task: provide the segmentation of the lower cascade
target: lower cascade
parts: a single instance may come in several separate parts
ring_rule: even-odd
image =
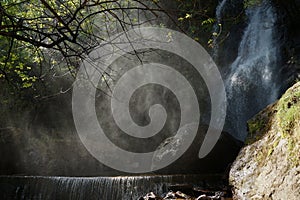
[[[178,185],[191,185],[191,186],[205,189],[211,187],[217,188],[222,186],[222,177],[215,175],[164,175],[162,176],[154,175],[152,176],[131,176],[109,177],[54,177],[32,176],[4,176],[0,177],[0,195],[1,199],[35,199],[46,200],[59,199],[63,200],[67,199],[78,200],[92,199],[105,200],[117,200],[122,199],[127,200],[134,199],[138,199],[150,191],[156,194],[161,195],[166,194],[170,189],[170,187]]]

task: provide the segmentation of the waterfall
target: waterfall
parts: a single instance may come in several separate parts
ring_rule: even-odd
[[[239,46],[238,55],[236,59],[231,65],[229,74],[226,79],[226,87],[228,99],[228,107],[229,112],[227,116],[230,131],[237,139],[244,140],[247,135],[246,122],[248,120],[254,115],[269,104],[275,101],[278,96],[278,86],[276,83],[278,71],[279,50],[278,43],[276,40],[276,27],[275,25],[277,16],[274,9],[269,1],[262,1],[259,5],[248,7],[246,10],[246,15],[249,19],[247,28],[246,28]]]
[[[170,186],[179,184],[180,185],[184,184],[199,187],[206,188],[210,186],[222,187],[221,176],[216,175],[212,176],[196,175],[172,175],[156,176],[133,176],[111,177],[53,177],[31,176],[0,176],[0,199],[6,200],[17,199],[53,200],[51,199],[64,200],[68,199],[75,200],[84,200],[88,199],[103,200],[136,200],[143,196],[147,193],[151,191],[158,195],[162,195],[169,191]]]

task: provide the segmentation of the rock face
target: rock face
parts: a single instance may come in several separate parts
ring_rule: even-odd
[[[272,2],[274,2],[276,7],[278,16],[277,25],[278,32],[277,33],[280,40],[282,63],[281,63],[283,67],[281,71],[282,81],[282,92],[287,89],[291,82],[299,77],[300,67],[299,68],[300,52],[300,28],[299,30],[300,22],[300,0],[276,0]]]
[[[294,200],[299,199],[300,195],[300,107],[300,81],[286,91],[281,99],[261,112],[248,122],[249,135],[245,146],[240,152],[236,160],[233,164],[230,173],[229,181],[232,186],[233,184],[234,199],[285,199]]]

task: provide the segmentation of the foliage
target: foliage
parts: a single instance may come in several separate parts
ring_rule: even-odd
[[[184,29],[189,36],[193,38],[197,41],[202,40],[199,42],[207,43],[205,42],[207,41],[203,40],[203,36],[209,36],[211,33],[213,25],[215,21],[214,17],[215,13],[214,9],[216,5],[216,1],[206,1],[204,4],[202,1],[192,0],[177,0],[178,5],[177,6],[177,12],[179,25]]]
[[[0,45],[1,49],[0,56],[0,78],[8,80],[10,82],[14,81],[14,85],[19,88],[26,88],[31,87],[34,82],[36,81],[37,77],[31,73],[33,67],[41,63],[41,59],[39,55],[39,49],[31,47],[24,48],[25,44],[23,42],[19,41],[8,40],[0,36]],[[12,48],[17,49],[17,51],[11,51]]]
[[[82,58],[101,43],[106,42],[109,36],[132,27],[150,23],[154,20],[160,17],[162,13],[169,17],[171,16],[161,6],[162,1],[154,0],[80,0],[76,1],[68,0],[1,0],[0,5],[0,45],[3,49],[0,53],[0,81],[7,81],[11,87],[17,89],[34,89],[35,83],[40,83],[46,80],[47,77],[56,77],[57,73],[55,69],[61,70],[60,74],[65,74],[75,76],[77,69]],[[177,0],[171,3],[176,4],[175,15],[180,28],[196,40],[204,45],[207,44],[207,38],[214,38],[219,36],[219,33],[211,33],[215,22],[215,9],[217,2],[213,0],[206,1],[190,0]],[[208,46],[211,46],[213,39],[208,40]],[[50,83],[42,83],[46,85]]]
[[[35,82],[43,81],[46,76],[54,76],[49,72],[56,68],[62,69],[62,73],[67,73],[75,75],[78,64],[83,56],[88,54],[93,48],[106,41],[108,36],[133,26],[138,26],[157,17],[157,13],[162,11],[157,0],[149,0],[145,1],[139,0],[81,0],[77,1],[67,0],[1,0],[0,5],[0,81],[7,81],[11,87],[18,90],[26,88],[31,88]],[[140,16],[148,16],[141,20]]]
[[[205,47],[209,50],[213,48],[217,45],[223,43],[228,36],[229,35],[229,31],[234,24],[240,23],[240,21],[243,17],[244,11],[243,7],[243,3],[236,5],[237,2],[231,2],[227,1],[226,6],[229,6],[232,12],[223,13],[220,22],[216,18],[216,9],[218,5],[218,1],[210,0],[206,1],[190,0],[177,0],[178,4],[178,12],[179,17],[177,19],[179,23],[188,34],[197,41],[198,41]],[[237,9],[238,6],[241,9]]]
[[[244,8],[247,8],[256,6],[261,4],[262,2],[262,0],[244,0]]]

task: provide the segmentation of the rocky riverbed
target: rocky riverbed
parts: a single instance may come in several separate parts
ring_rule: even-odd
[[[158,195],[153,192],[151,192],[142,197],[141,197],[137,200],[162,200],[166,199],[171,200],[181,200],[179,199],[186,200],[232,200],[232,196],[231,187],[223,185],[223,186],[216,189],[217,188],[211,188],[209,187],[205,188],[201,187],[197,187],[190,185],[173,185],[168,187],[169,191],[169,192],[162,195]]]

